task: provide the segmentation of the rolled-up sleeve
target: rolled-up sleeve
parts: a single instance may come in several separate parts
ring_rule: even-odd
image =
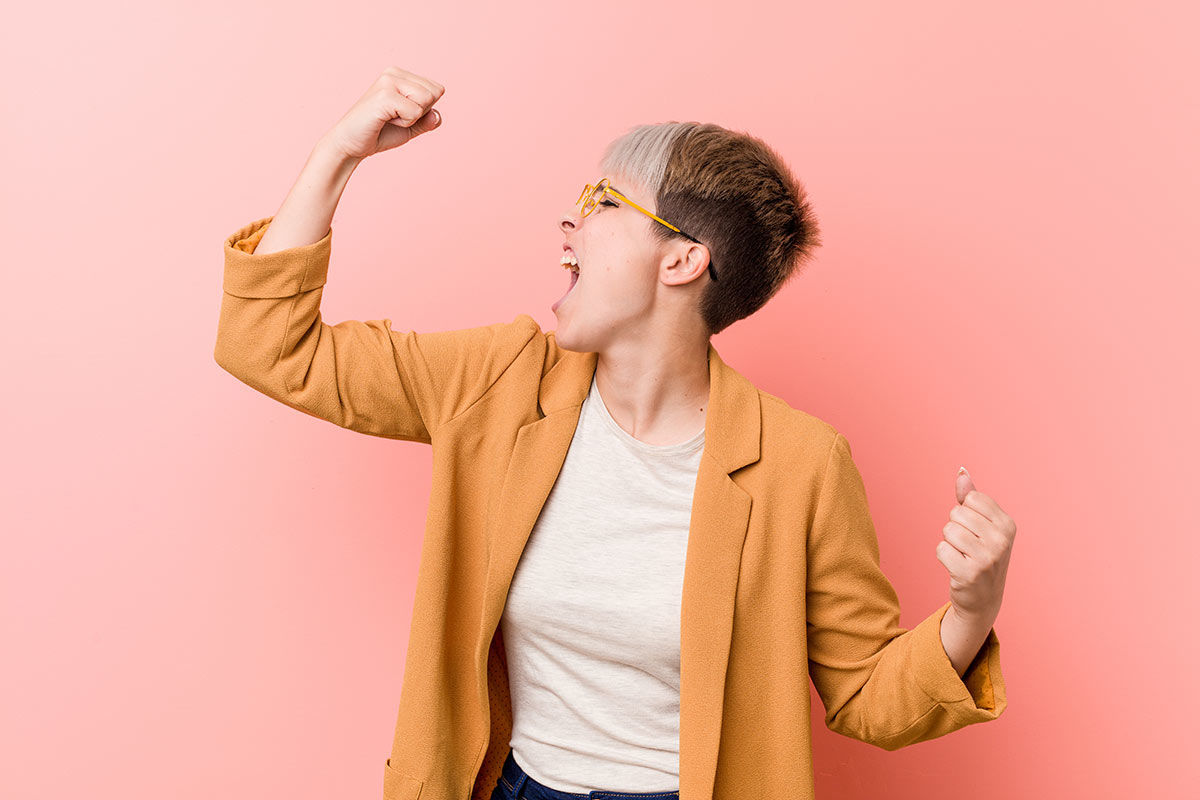
[[[900,627],[900,605],[895,589],[880,568],[880,552],[862,478],[854,462],[848,441],[841,433],[834,434],[808,539],[806,602],[809,673],[825,708],[825,725],[831,730],[890,751],[942,736],[967,725],[996,719],[1008,705],[1000,667],[999,644],[994,627],[961,679],[941,643],[940,622],[951,605],[948,601],[910,630]]]
[[[540,328],[530,316],[521,313],[513,321],[455,330],[419,333],[393,330],[390,319],[350,320],[330,325],[321,320],[320,302],[330,263],[332,228],[317,242],[260,255],[254,252],[274,217],[265,217],[238,230],[225,240],[223,292],[214,356],[217,364],[246,384],[281,403],[350,430],[374,436],[430,443],[441,425],[477,401]]]

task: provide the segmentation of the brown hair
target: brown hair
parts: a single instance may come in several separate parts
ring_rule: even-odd
[[[628,176],[647,188],[655,198],[655,213],[705,244],[718,277],[704,288],[698,309],[711,335],[760,309],[811,258],[820,241],[817,221],[802,186],[779,155],[760,139],[710,123],[672,122],[638,125],[608,145],[600,164],[605,173]],[[661,242],[687,238],[646,216],[652,237]]]

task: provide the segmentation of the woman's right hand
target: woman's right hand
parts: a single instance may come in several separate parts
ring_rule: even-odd
[[[440,113],[431,108],[444,94],[444,86],[432,80],[395,67],[388,67],[344,116],[326,135],[328,142],[339,152],[353,159],[361,159],[400,146],[421,134],[439,127],[441,122]]]

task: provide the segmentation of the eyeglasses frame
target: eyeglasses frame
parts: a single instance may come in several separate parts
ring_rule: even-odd
[[[645,214],[665,226],[675,231],[690,240],[698,244],[704,244],[699,240],[684,232],[676,226],[664,220],[623,195],[610,186],[608,178],[604,178],[596,184],[586,184],[579,198],[576,202],[576,206],[581,206],[581,216],[586,217],[604,197],[610,194]],[[604,189],[598,200],[590,200],[586,205],[583,201],[600,188]],[[708,268],[712,280],[717,281],[717,274],[710,255],[710,261]]]

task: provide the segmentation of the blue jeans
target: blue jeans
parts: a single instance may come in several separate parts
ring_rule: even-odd
[[[491,795],[489,800],[595,800],[603,798],[623,798],[651,800],[679,800],[679,791],[663,792],[625,792],[598,790],[582,793],[559,791],[538,782],[527,774],[516,762],[510,749],[503,766],[501,776]]]

